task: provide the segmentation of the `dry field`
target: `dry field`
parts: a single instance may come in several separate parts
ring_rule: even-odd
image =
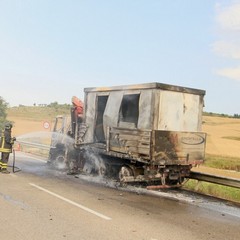
[[[207,133],[207,138],[206,153],[209,154],[219,155],[221,156],[240,157],[240,119],[227,118],[219,117],[208,116],[204,116],[203,119],[203,126],[202,130]]]
[[[47,132],[51,131],[51,128],[47,129],[44,128],[44,122],[46,122],[46,121],[50,123],[50,127],[54,126],[53,125],[53,120],[49,119],[42,119],[38,121],[35,121],[26,119],[22,119],[18,117],[11,116],[7,116],[9,120],[14,122],[14,126],[12,130],[12,135],[18,137],[29,133],[40,132]]]
[[[55,122],[55,117],[58,115],[64,114],[64,111],[57,111],[54,109],[49,108],[45,107],[14,107],[9,109],[8,110],[7,115],[7,119],[13,122],[14,126],[12,130],[12,135],[18,137],[27,134],[35,132],[49,131],[53,128],[54,120]],[[50,128],[46,129],[44,127],[44,123],[47,122],[50,124]]]

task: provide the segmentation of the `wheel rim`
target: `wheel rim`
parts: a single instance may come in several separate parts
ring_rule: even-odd
[[[133,172],[131,168],[127,166],[122,166],[119,172],[119,178],[120,182],[123,182],[127,180],[124,178],[129,177],[133,176]]]

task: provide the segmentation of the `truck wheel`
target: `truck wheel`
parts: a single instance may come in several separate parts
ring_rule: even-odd
[[[64,155],[60,154],[58,155],[57,155],[54,162],[54,166],[58,169],[62,169],[61,170],[66,168],[65,157]]]
[[[132,169],[128,166],[123,166],[120,168],[119,175],[119,181],[122,183],[127,182],[127,179],[125,178],[129,177],[133,177],[133,173]]]

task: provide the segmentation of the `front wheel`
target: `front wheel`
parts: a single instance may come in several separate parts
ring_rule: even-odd
[[[62,154],[58,154],[60,155],[57,155],[54,161],[54,165],[57,169],[62,170],[66,168],[67,167],[66,162],[65,156]]]

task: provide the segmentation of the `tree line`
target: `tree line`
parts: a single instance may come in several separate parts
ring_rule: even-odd
[[[240,114],[235,114],[231,115],[220,113],[206,112],[204,112],[203,115],[206,116],[212,116],[219,117],[234,118],[240,118]]]

